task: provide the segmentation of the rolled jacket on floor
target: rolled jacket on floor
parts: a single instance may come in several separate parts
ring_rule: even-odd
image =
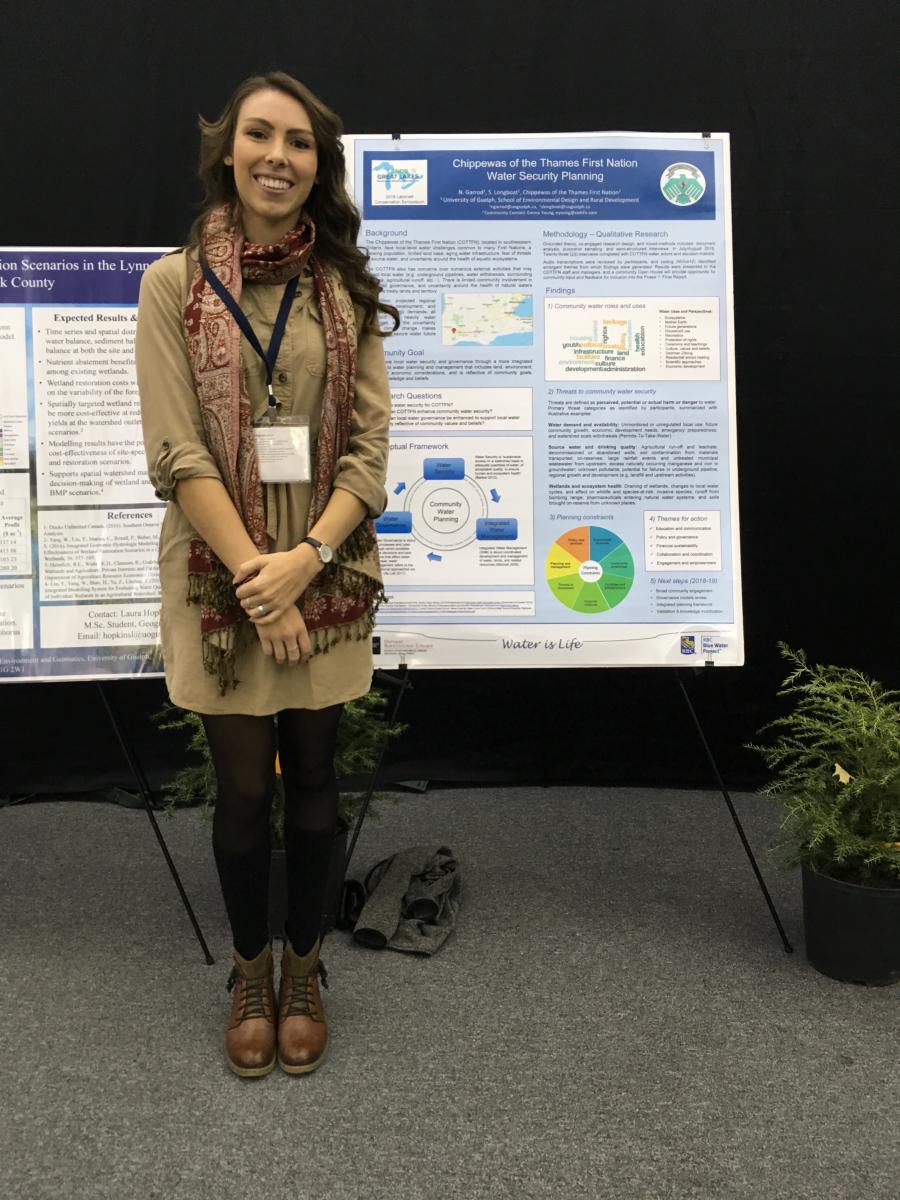
[[[432,954],[439,949],[454,928],[460,907],[461,881],[458,863],[450,848],[443,846],[436,849],[419,846],[403,850],[376,864],[366,876],[365,886],[368,896],[353,930],[354,939],[359,943],[377,949],[387,948],[421,954]]]

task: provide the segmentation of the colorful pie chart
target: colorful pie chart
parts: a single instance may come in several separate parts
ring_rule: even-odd
[[[568,530],[557,539],[547,556],[545,569],[548,585],[558,601],[573,611],[590,614],[603,613],[617,606],[628,594],[634,581],[634,562],[628,547],[615,533],[601,527],[584,526]]]

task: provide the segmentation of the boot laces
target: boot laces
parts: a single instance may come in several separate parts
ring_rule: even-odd
[[[255,1018],[267,1018],[269,1014],[266,1002],[266,991],[267,977],[248,979],[240,975],[235,967],[233,968],[227,982],[227,989],[230,993],[238,981],[244,984],[242,1013],[240,1019],[245,1020]]]
[[[302,1016],[319,1021],[323,1019],[314,1013],[312,1007],[313,993],[312,988],[317,975],[321,980],[324,987],[328,990],[327,973],[324,964],[320,960],[314,973],[307,975],[295,975],[291,977],[291,990],[285,1016]]]

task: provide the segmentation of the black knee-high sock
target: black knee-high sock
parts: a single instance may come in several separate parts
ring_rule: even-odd
[[[338,810],[338,793],[334,767],[335,742],[343,704],[319,710],[286,710],[279,714],[279,752],[285,788],[285,842],[288,883],[288,907],[287,934],[296,953],[303,956],[313,945],[321,930],[322,917]]]
[[[255,958],[269,940],[268,901],[271,848],[270,829],[271,804],[274,790],[275,729],[272,718],[241,715],[203,716],[218,785],[213,824],[213,849],[235,948],[244,958]]]

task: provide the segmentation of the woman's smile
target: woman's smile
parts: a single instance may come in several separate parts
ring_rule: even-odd
[[[316,181],[318,154],[310,119],[303,105],[297,100],[276,89],[262,89],[249,96],[240,107],[231,153],[225,157],[225,163],[233,168],[235,186],[240,203],[245,236],[252,242],[263,244],[277,242],[296,224],[305,203]]]
[[[290,180],[286,179],[285,177],[266,174],[258,174],[253,177],[263,188],[266,192],[283,193],[289,190],[293,185]]]

